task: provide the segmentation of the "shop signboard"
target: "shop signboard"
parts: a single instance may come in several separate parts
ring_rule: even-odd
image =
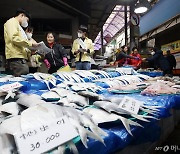
[[[165,44],[161,46],[161,50],[162,50],[164,55],[165,55],[167,50],[170,50],[172,54],[177,53],[179,53],[180,51],[180,40],[178,40],[167,44]]]
[[[177,63],[176,68],[176,69],[180,69],[180,40],[176,41],[175,41],[161,46],[161,48],[163,52],[164,55],[166,55],[166,51],[169,50],[171,51],[171,55],[172,53],[175,57]]]

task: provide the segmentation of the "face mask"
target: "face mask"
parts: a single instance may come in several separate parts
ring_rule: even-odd
[[[32,37],[32,33],[26,33],[28,39],[31,39]]]
[[[82,37],[82,33],[78,33],[78,38],[81,38]]]
[[[156,53],[153,51],[152,50],[151,55],[154,55]]]
[[[22,27],[26,28],[28,26],[28,22],[25,20],[23,20],[21,24]]]

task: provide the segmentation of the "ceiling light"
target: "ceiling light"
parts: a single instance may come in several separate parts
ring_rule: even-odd
[[[151,7],[150,3],[146,0],[139,0],[137,4],[136,3],[134,12],[137,13],[145,13],[148,9],[152,8]]]
[[[145,13],[148,9],[148,8],[144,6],[139,6],[141,7],[135,8],[134,12],[139,14],[140,13]]]

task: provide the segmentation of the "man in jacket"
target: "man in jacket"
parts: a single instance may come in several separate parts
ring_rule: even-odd
[[[8,62],[9,68],[13,73],[14,76],[19,76],[23,74],[28,74],[29,72],[29,68],[27,64],[27,58],[28,60],[26,48],[29,47],[37,47],[38,45],[38,43],[33,43],[29,41],[28,40],[26,35],[22,27],[24,27],[24,28],[28,26],[28,22],[30,18],[30,16],[28,12],[23,9],[18,9],[15,15],[15,17],[9,19],[4,25],[4,30],[5,48],[5,54],[7,62]]]
[[[91,54],[92,56],[94,52],[94,48],[92,40],[87,37],[86,38],[87,31],[87,27],[82,25],[79,28],[78,33],[77,31],[78,35],[78,38],[75,40],[74,40],[72,48],[72,53],[73,53],[75,57],[76,69],[79,70],[90,70],[91,68],[91,63],[90,65],[91,58]]]
[[[168,51],[167,49],[167,53],[166,58],[168,61],[170,65],[170,71],[171,75],[173,75],[173,71],[172,73],[173,68],[176,68],[176,60],[174,56],[174,55],[171,54],[169,49]]]
[[[152,52],[154,53],[152,54],[153,56],[149,58],[145,58],[142,60],[148,60],[146,61],[151,62],[153,63],[155,68],[159,68],[163,71],[163,75],[170,75],[170,67],[169,63],[165,57],[164,56],[162,50],[159,50],[159,49],[155,47],[156,48],[153,48]]]

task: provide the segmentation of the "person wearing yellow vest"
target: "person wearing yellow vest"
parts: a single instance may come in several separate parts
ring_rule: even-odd
[[[92,56],[94,52],[94,48],[92,40],[90,39],[86,36],[87,32],[87,27],[82,25],[79,28],[78,32],[77,32],[78,34],[78,38],[75,40],[74,40],[72,48],[72,53],[74,54],[75,58],[76,69],[79,70],[90,70],[91,68],[91,63],[90,65],[91,57]]]
[[[15,17],[13,17],[6,21],[6,22],[4,25],[4,29],[5,49],[5,54],[7,62],[8,62],[9,68],[12,72],[14,76],[19,76],[23,74],[28,74],[29,72],[29,68],[27,64],[27,58],[28,60],[27,52],[26,48],[31,47],[36,47],[40,44],[36,43],[32,43],[31,41],[28,41],[27,37],[22,27],[26,28],[28,26],[28,22],[30,18],[30,16],[28,12],[26,10],[22,9],[18,9],[16,12]]]
[[[34,73],[38,71],[38,68],[42,67],[41,66],[41,62],[39,61],[43,58],[40,57],[42,56],[38,54],[36,50],[31,50],[28,55],[28,61],[29,59],[28,63],[29,69],[29,73]],[[33,43],[33,42],[37,43],[36,42],[33,38],[32,35],[33,37],[33,29],[34,31],[33,27],[28,26],[25,31],[26,35],[27,35],[27,39]]]

